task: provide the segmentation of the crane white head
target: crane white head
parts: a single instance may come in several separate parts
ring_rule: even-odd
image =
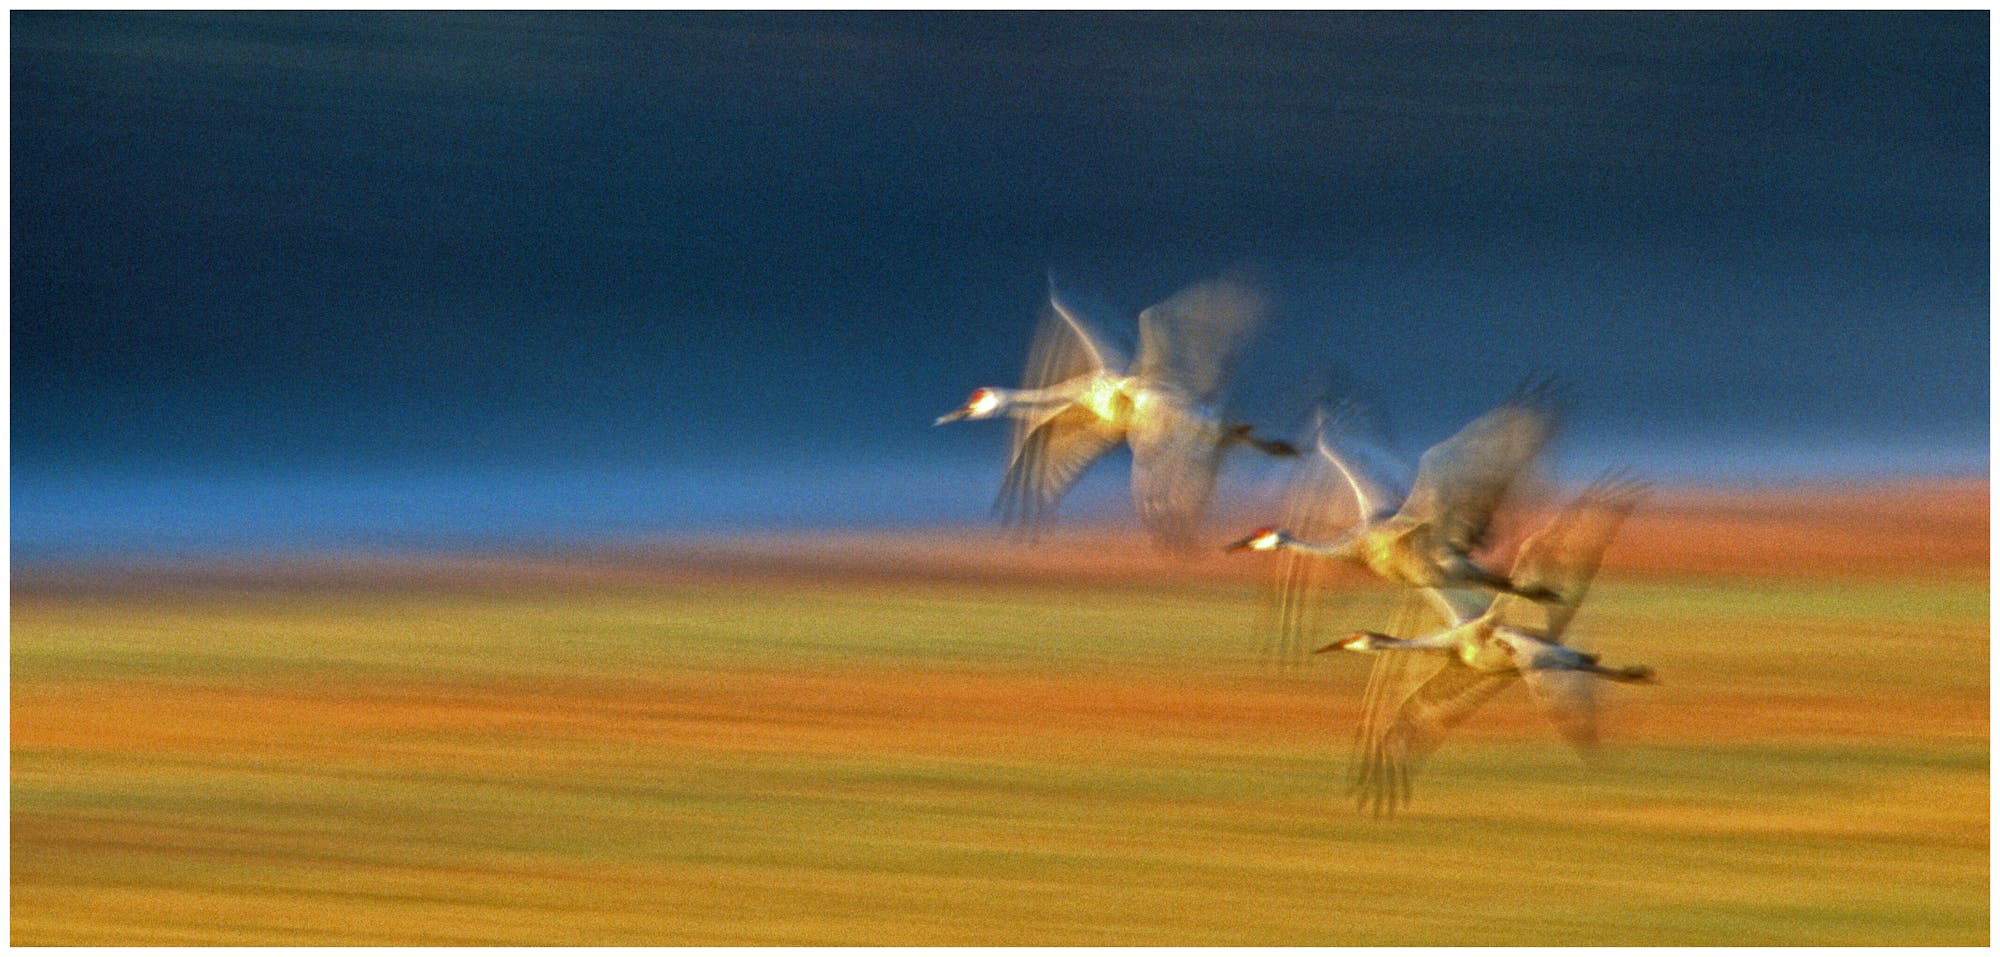
[[[1289,538],[1285,532],[1265,526],[1225,547],[1225,551],[1251,550],[1256,551],[1272,551]]]
[[[997,390],[990,388],[978,388],[971,393],[964,405],[938,418],[933,424],[938,425],[962,419],[980,419],[989,418],[999,413],[1004,404],[1003,399]]]

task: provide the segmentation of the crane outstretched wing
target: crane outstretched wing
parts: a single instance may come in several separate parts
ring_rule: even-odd
[[[1222,451],[1214,423],[1165,396],[1153,395],[1140,411],[1125,437],[1132,450],[1132,493],[1142,523],[1162,546],[1184,551],[1194,548],[1196,532],[1216,485]]]
[[[1377,465],[1339,443],[1358,413],[1349,405],[1328,414],[1321,410],[1314,411],[1314,450],[1300,457],[1285,485],[1278,527],[1307,542],[1329,542],[1359,525],[1394,510],[1404,491]],[[1277,553],[1267,599],[1270,616],[1264,631],[1263,657],[1267,664],[1296,661],[1302,649],[1313,642],[1325,610],[1330,559],[1284,548]]]
[[[1409,493],[1408,483],[1395,477],[1386,451],[1362,435],[1366,416],[1359,404],[1349,400],[1329,410],[1314,410],[1314,450],[1311,456],[1302,458],[1302,463],[1329,473],[1345,486],[1346,496],[1331,495],[1322,499],[1324,511],[1313,517],[1321,522],[1336,523],[1346,527],[1387,517],[1399,508]]]
[[[1451,658],[1440,668],[1436,654],[1407,650],[1377,651],[1364,694],[1349,767],[1350,791],[1363,807],[1371,807],[1378,814],[1391,812],[1396,804],[1407,799],[1410,766],[1404,758],[1412,740],[1405,716],[1424,689],[1444,680],[1438,676],[1451,669],[1468,670]],[[1449,625],[1441,610],[1447,606],[1440,596],[1417,589],[1405,590],[1400,606],[1383,632],[1393,637],[1419,638]],[[1442,688],[1433,688],[1432,693],[1442,695]]]
[[[1474,670],[1452,657],[1407,695],[1393,701],[1393,711],[1387,719],[1364,724],[1364,732],[1359,736],[1352,790],[1359,806],[1378,815],[1389,814],[1409,802],[1413,777],[1450,731],[1515,679],[1513,674],[1492,674]],[[1397,655],[1414,656],[1420,652],[1390,652]],[[1384,696],[1385,708],[1392,700]]]
[[[1588,760],[1594,753],[1598,744],[1594,684],[1598,679],[1586,672],[1562,669],[1533,669],[1522,672],[1523,681],[1529,688],[1536,703],[1568,742]]]
[[[1112,339],[1084,318],[1080,310],[1066,299],[1056,288],[1052,278],[1049,290],[1050,311],[1044,318],[1051,322],[1058,322],[1067,328],[1066,336],[1087,353],[1091,371],[1105,371],[1114,374],[1124,374],[1127,370],[1128,358],[1124,351],[1113,344]]]
[[[1067,382],[1076,382],[1093,376],[1122,374],[1124,359],[1102,335],[1092,330],[1074,309],[1062,301],[1052,285],[1050,291],[1050,307],[1041,318],[1030,345],[1020,384],[1022,390],[1047,390]],[[1019,458],[1028,436],[1063,410],[1057,409],[1038,417],[1019,417],[1015,418],[1009,454],[1011,461]]]
[[[1056,504],[1086,468],[1122,441],[1119,431],[1105,428],[1101,419],[1089,410],[1072,404],[1030,428],[1017,445],[1006,470],[994,510],[1004,524],[1020,526],[1032,533],[1053,518]]]
[[[1241,277],[1227,277],[1194,285],[1142,311],[1138,317],[1139,343],[1133,374],[1150,384],[1172,387],[1197,404],[1214,405],[1228,374],[1236,352],[1264,315],[1266,298],[1261,288]]]
[[[1332,569],[1330,559],[1288,549],[1278,549],[1266,601],[1271,613],[1266,629],[1263,656],[1268,665],[1294,661],[1316,634],[1324,600],[1324,589]],[[1333,539],[1354,526],[1355,495],[1336,463],[1319,451],[1300,457],[1286,483],[1280,510],[1279,527],[1304,540],[1318,542]]]
[[[1420,459],[1416,479],[1400,514],[1431,523],[1439,542],[1459,552],[1468,552],[1483,544],[1495,514],[1513,486],[1538,457],[1558,426],[1560,414],[1546,384],[1524,388],[1502,405],[1477,418],[1453,436],[1427,450]]]
[[[1558,514],[1524,542],[1517,553],[1510,577],[1518,588],[1554,592],[1556,601],[1544,603],[1505,593],[1496,597],[1492,609],[1501,624],[1534,633],[1557,645],[1584,598],[1599,567],[1602,556],[1623,522],[1647,492],[1645,484],[1623,473],[1609,472],[1599,477]]]

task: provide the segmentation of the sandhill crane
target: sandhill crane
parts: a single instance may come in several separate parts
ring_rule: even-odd
[[[1521,546],[1511,573],[1516,584],[1534,583],[1557,597],[1546,605],[1504,592],[1483,607],[1468,593],[1439,593],[1439,600],[1454,607],[1451,626],[1421,638],[1400,638],[1362,630],[1317,650],[1383,653],[1405,665],[1414,657],[1441,656],[1445,662],[1406,695],[1393,689],[1396,679],[1379,667],[1371,677],[1358,736],[1354,789],[1360,804],[1382,815],[1409,801],[1411,776],[1450,730],[1515,679],[1520,677],[1567,740],[1588,757],[1597,744],[1593,681],[1652,683],[1653,670],[1642,666],[1613,668],[1601,665],[1597,656],[1563,646],[1562,639],[1589,587],[1605,548],[1643,493],[1643,485],[1621,476],[1601,478]]]
[[[1306,611],[1323,580],[1325,560],[1352,562],[1393,583],[1420,588],[1447,622],[1452,614],[1437,590],[1478,587],[1544,600],[1554,596],[1534,586],[1521,586],[1473,561],[1469,553],[1484,542],[1497,509],[1552,436],[1560,420],[1547,383],[1530,385],[1422,454],[1413,485],[1404,493],[1379,463],[1380,451],[1345,436],[1354,413],[1351,408],[1336,420],[1331,438],[1324,417],[1315,426],[1315,451],[1303,459],[1287,489],[1283,527],[1263,527],[1227,546],[1227,550],[1280,551],[1273,586],[1280,615],[1266,655],[1290,659],[1307,631]],[[1298,532],[1323,539],[1315,541],[1298,537]]]
[[[1051,307],[1036,334],[1019,390],[989,387],[974,390],[963,406],[937,419],[935,424],[1008,415],[1015,421],[1009,461],[995,510],[1005,524],[1037,527],[1053,517],[1056,504],[1085,468],[1124,441],[1132,450],[1131,488],[1142,522],[1160,543],[1185,549],[1214,489],[1222,455],[1232,446],[1246,445],[1275,457],[1298,454],[1288,443],[1254,437],[1249,425],[1225,422],[1215,410],[1233,353],[1262,315],[1262,295],[1244,282],[1220,279],[1193,286],[1139,313],[1137,360],[1129,364],[1103,337],[1094,334],[1051,288]]]

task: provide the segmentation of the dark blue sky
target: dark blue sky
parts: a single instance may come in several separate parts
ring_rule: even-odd
[[[12,23],[12,431],[14,552],[270,543],[395,546],[797,525],[981,521],[998,479],[1002,429],[928,425],[975,385],[1013,380],[1051,268],[1111,323],[1184,284],[1233,265],[1262,269],[1280,309],[1240,366],[1239,412],[1287,427],[1329,377],[1376,401],[1411,455],[1540,369],[1560,372],[1580,398],[1564,467],[1628,460],[1661,475],[1733,481],[1909,472],[1985,473],[1988,453],[1988,14],[1269,13],[1247,14],[171,14],[14,12]]]

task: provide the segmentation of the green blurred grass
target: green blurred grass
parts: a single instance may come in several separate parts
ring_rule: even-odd
[[[1358,816],[1339,794],[1350,708],[1366,664],[1319,660],[1291,675],[1265,675],[1250,663],[1259,596],[1250,587],[748,582],[520,592],[435,588],[16,598],[13,616],[12,940],[16,944],[1985,944],[1989,931],[1986,584],[1608,581],[1595,590],[1578,633],[1611,661],[1655,664],[1664,683],[1606,695],[1607,768],[1585,770],[1514,692],[1469,724],[1424,772],[1410,813],[1388,821]],[[1365,590],[1345,613],[1363,620],[1386,612],[1387,598]]]

